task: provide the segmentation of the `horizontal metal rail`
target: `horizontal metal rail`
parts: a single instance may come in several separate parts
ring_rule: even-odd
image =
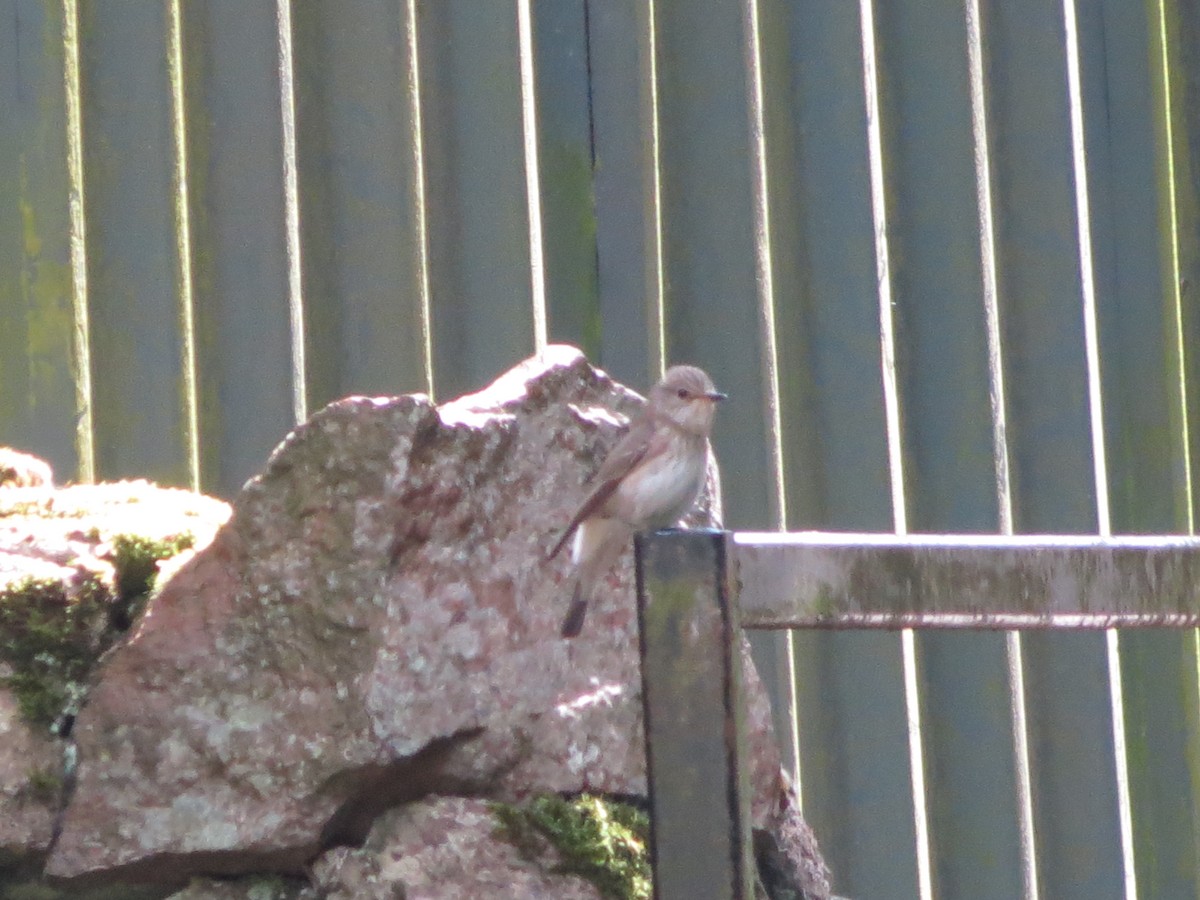
[[[738,601],[743,628],[964,628],[981,629],[1173,627],[1200,627],[1200,539],[1174,536],[1031,536],[897,535],[811,532],[779,534],[742,532],[731,535]]]
[[[657,900],[747,900],[754,895],[741,672],[739,628],[895,628],[1055,629],[1200,626],[1200,539],[1169,536],[939,536],[832,533],[734,533],[710,531],[664,531],[637,535],[636,554],[646,744],[651,800],[653,852]]]

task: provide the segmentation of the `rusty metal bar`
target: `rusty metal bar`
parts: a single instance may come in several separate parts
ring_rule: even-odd
[[[639,626],[656,900],[751,900],[754,868],[750,842],[749,789],[741,679],[740,637],[736,603],[730,603],[729,534],[715,531],[665,531],[637,535],[636,545]]]
[[[958,628],[991,629],[1035,628],[1200,627],[1200,540],[1188,537],[1152,536],[972,536],[817,533],[768,534],[743,532],[731,536],[742,626],[749,628]]]

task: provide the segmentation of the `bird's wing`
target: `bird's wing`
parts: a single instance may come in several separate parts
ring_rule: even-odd
[[[594,479],[594,486],[572,518],[547,558],[552,560],[572,536],[579,524],[596,512],[615,492],[626,475],[644,459],[660,452],[659,441],[654,441],[654,423],[648,416],[636,422],[604,460]]]

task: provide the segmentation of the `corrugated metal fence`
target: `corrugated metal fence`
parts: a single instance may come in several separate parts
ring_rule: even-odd
[[[1200,368],[1196,293],[1200,263],[1200,12],[1193,0],[119,0],[0,0],[0,440],[47,455],[65,478],[147,476],[229,496],[298,417],[343,394],[430,390],[442,398],[479,385],[549,340],[578,343],[618,378],[643,386],[667,359],[704,364],[733,396],[718,431],[729,527],[982,532],[1186,532],[1192,530]],[[805,812],[821,838],[841,893],[860,898],[1200,896],[1200,656],[1194,631],[1177,634],[799,634],[756,646],[785,724],[794,720]]]

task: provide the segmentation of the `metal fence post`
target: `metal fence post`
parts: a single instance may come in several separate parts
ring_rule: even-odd
[[[729,533],[714,531],[660,531],[636,536],[638,607],[656,900],[749,900],[754,896],[747,771],[744,709],[741,691],[741,639],[736,607],[730,602]]]

